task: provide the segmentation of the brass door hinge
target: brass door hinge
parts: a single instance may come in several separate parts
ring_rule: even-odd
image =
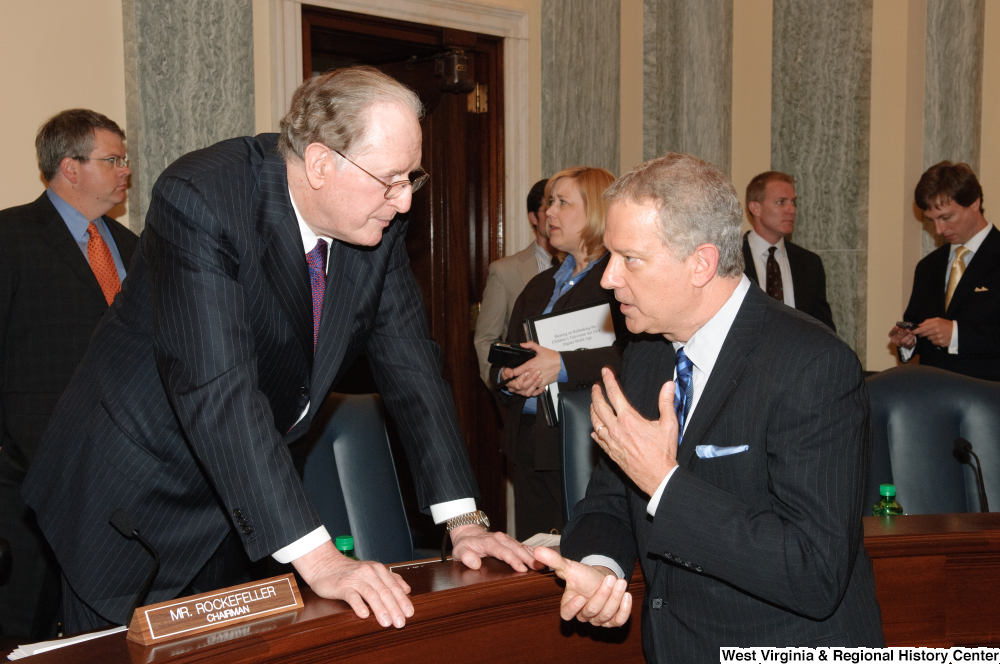
[[[487,112],[488,108],[488,90],[486,85],[477,83],[475,89],[468,94],[468,112],[478,114]]]

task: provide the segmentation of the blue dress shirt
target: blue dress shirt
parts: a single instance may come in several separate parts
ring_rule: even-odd
[[[103,219],[99,217],[95,220],[88,220],[85,216],[55,193],[52,189],[48,188],[46,193],[53,205],[59,213],[67,227],[89,264],[87,249],[89,234],[87,230],[91,221],[94,223],[103,240],[109,248],[121,281],[125,280],[126,272],[124,264],[113,238]]]

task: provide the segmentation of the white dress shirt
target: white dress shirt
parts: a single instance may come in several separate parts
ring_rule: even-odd
[[[766,291],[766,267],[770,246],[776,246],[775,257],[781,273],[784,304],[794,308],[795,304],[794,291],[792,275],[783,238],[779,239],[778,244],[772,245],[751,229],[747,237],[759,282],[761,288]]]
[[[985,227],[978,232],[963,245],[959,244],[952,244],[950,249],[949,258],[945,274],[949,276],[945,280],[944,291],[947,292],[952,266],[955,260],[957,247],[964,246],[968,251],[963,258],[967,269],[979,248],[992,228],[992,224],[987,223]],[[947,350],[949,354],[958,354],[959,340],[958,321],[952,320],[953,326],[951,340]],[[915,351],[915,347],[910,349],[903,348],[899,349],[902,361],[907,362],[911,359]]]
[[[328,541],[332,539],[326,527],[322,526],[273,553],[272,557],[281,564],[289,563],[306,554]],[[477,510],[475,499],[470,497],[436,504],[430,506],[432,516],[435,524],[439,524],[457,516]],[[304,221],[289,191],[289,196],[298,224],[302,239],[304,251],[307,254],[314,249],[319,239],[327,241],[328,253],[333,241],[330,237],[316,235]],[[310,402],[306,406],[295,424],[302,420],[309,410]]]
[[[684,430],[689,426],[701,396],[714,368],[726,338],[751,284],[746,275],[742,275],[740,283],[726,302],[706,324],[696,331],[686,343],[673,342],[675,351],[683,347],[686,355],[692,362],[692,373],[693,391],[692,400],[685,423]],[[670,479],[679,466],[675,466],[668,472],[652,495],[647,505],[647,512],[654,517],[664,491]],[[624,572],[614,559],[599,555],[588,555],[580,561],[585,564],[605,566],[614,571],[619,578],[624,578]],[[676,381],[676,365],[672,379]]]

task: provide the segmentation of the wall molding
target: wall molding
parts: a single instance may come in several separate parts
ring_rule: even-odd
[[[533,240],[530,228],[518,213],[522,208],[529,189],[529,60],[528,12],[458,0],[310,0],[310,5],[487,34],[503,37],[504,77],[504,131],[505,183],[500,242],[507,254],[515,252]],[[302,81],[302,2],[295,0],[271,0],[271,38],[274,49],[271,85],[271,99],[275,126],[287,110],[293,92]]]

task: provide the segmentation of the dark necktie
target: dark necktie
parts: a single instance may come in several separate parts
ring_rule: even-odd
[[[680,445],[687,417],[689,413],[693,396],[693,382],[692,378],[693,364],[686,355],[683,348],[677,349],[676,359],[675,397],[674,406],[678,422],[678,445]]]
[[[775,257],[776,246],[771,246],[768,251],[769,253],[766,265],[766,294],[783,303],[783,286],[780,268]]]
[[[120,291],[120,281],[116,265],[109,248],[101,236],[95,224],[91,222],[88,227],[87,257],[90,265],[101,288],[107,303],[110,307],[115,295]]]
[[[319,239],[315,248],[306,254],[311,285],[313,318],[314,346],[314,353],[317,345],[325,288],[327,252],[327,244],[325,240]]]

